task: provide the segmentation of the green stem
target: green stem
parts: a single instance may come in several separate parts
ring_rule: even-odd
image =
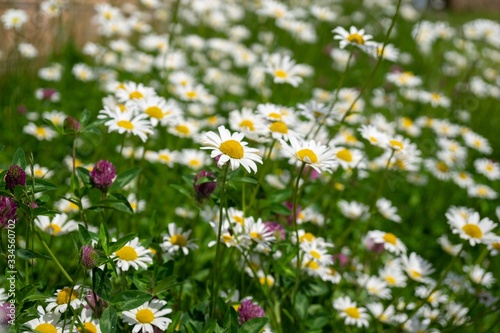
[[[38,230],[35,230],[35,233],[41,242],[43,247],[48,253],[51,258],[62,273],[68,280],[71,283],[69,284],[73,284],[73,280],[62,266],[53,253],[49,247],[43,239]]]
[[[219,258],[220,246],[220,239],[222,231],[223,217],[223,212],[225,204],[225,199],[226,181],[228,173],[229,167],[229,163],[227,163],[224,169],[223,174],[222,183],[220,188],[220,192],[219,223],[217,236],[215,261],[213,267],[212,277],[210,291],[211,289],[210,302],[210,315],[213,319],[215,315],[216,302],[216,298],[218,293],[218,284],[217,282]]]

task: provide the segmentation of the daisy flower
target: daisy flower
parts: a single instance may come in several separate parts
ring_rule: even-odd
[[[375,303],[370,303],[366,305],[367,308],[372,314],[376,319],[383,323],[390,323],[394,320],[395,310],[394,305],[389,305],[385,310],[383,304],[378,302],[373,302]]]
[[[165,316],[173,311],[169,308],[165,308],[166,302],[162,300],[154,299],[148,302],[147,302],[135,309],[128,311],[123,311],[121,318],[126,323],[133,326],[132,333],[151,333],[156,332],[155,327],[161,331],[165,331],[168,327],[172,320],[166,317]]]
[[[195,121],[191,119],[184,119],[180,117],[173,122],[171,126],[168,127],[168,132],[176,136],[183,138],[191,138],[198,133],[200,125]]]
[[[404,274],[401,268],[399,260],[395,260],[392,264],[387,264],[379,270],[379,274],[382,279],[387,282],[390,287],[399,287],[403,288],[406,287],[407,278]]]
[[[455,256],[459,253],[462,248],[462,244],[454,245],[450,242],[447,236],[448,235],[442,235],[437,240],[443,250],[444,251],[450,255]]]
[[[183,149],[179,154],[179,163],[180,163],[192,169],[197,170],[204,167],[211,162],[211,161],[204,152],[194,149]]]
[[[190,249],[194,250],[198,247],[193,241],[189,239],[191,232],[190,230],[184,232],[182,228],[177,227],[175,223],[168,223],[168,234],[163,235],[163,241],[160,245],[163,251],[167,252],[170,254],[175,254],[181,251],[186,255],[188,255]]]
[[[352,301],[349,296],[344,296],[336,299],[332,302],[333,308],[339,312],[341,317],[345,319],[345,325],[355,325],[359,327],[369,327],[369,321],[368,323],[369,316],[365,308],[357,306],[356,302]]]
[[[247,172],[257,172],[257,167],[256,162],[263,164],[261,157],[256,154],[259,150],[255,148],[251,148],[247,147],[247,143],[243,141],[244,135],[243,133],[236,132],[232,134],[223,126],[219,126],[218,129],[219,134],[212,131],[206,133],[203,137],[202,141],[205,146],[201,147],[201,149],[211,149],[212,151],[210,157],[213,158],[218,158],[217,165],[220,167],[229,162],[230,169],[233,170],[237,169],[240,165],[244,167]]]
[[[486,217],[480,220],[479,213],[475,212],[465,217],[447,212],[446,215],[449,224],[454,234],[459,234],[461,239],[468,240],[471,246],[475,246],[477,244],[487,244],[496,239],[497,235],[492,231],[498,225],[488,218]]]
[[[487,139],[483,137],[478,134],[469,130],[464,133],[463,134],[463,138],[467,146],[480,152],[486,154],[491,154],[493,150],[490,145]]]
[[[392,205],[391,201],[388,200],[384,198],[379,198],[376,203],[376,207],[378,208],[380,214],[385,218],[392,221],[397,223],[401,223],[401,218],[397,213],[397,208],[393,206]]]
[[[310,166],[320,173],[323,171],[333,171],[337,165],[333,154],[329,147],[320,144],[312,140],[308,142],[293,136],[289,136],[290,146],[283,140],[279,140],[282,146],[282,150],[285,155],[293,159],[306,164]]]
[[[33,170],[30,168],[28,168],[28,174],[37,178],[50,178],[54,173],[54,171],[48,169],[48,168],[41,166],[38,164],[34,164],[33,166]]]
[[[362,137],[369,141],[370,143],[371,144],[380,147],[385,147],[387,144],[389,139],[387,134],[376,127],[372,125],[360,125],[362,126],[358,129]]]
[[[267,130],[264,121],[263,117],[255,112],[248,108],[242,108],[241,111],[238,110],[234,110],[229,113],[229,124],[232,130],[237,131],[243,132],[248,139],[256,139],[260,136],[263,136],[267,134]]]
[[[34,136],[39,140],[45,140],[50,141],[57,136],[57,132],[55,132],[52,128],[45,126],[38,126],[33,123],[29,123],[23,127],[23,132]]]
[[[136,213],[144,211],[146,205],[146,201],[144,200],[137,200],[135,193],[131,193],[127,196],[127,200],[129,203],[134,212],[135,213]]]
[[[91,333],[101,333],[100,324],[98,319],[93,319],[92,316],[93,311],[90,309],[83,309],[81,315],[79,316],[81,323],[85,329],[86,332]],[[79,333],[80,329],[78,329]]]
[[[470,279],[470,280],[476,284],[482,285],[487,288],[491,287],[496,281],[496,280],[491,272],[488,272],[484,269],[478,265],[475,265],[471,267],[464,267],[464,271],[469,274],[468,275]]]
[[[142,269],[147,269],[147,265],[152,263],[151,251],[139,244],[139,238],[135,238],[130,241],[112,255],[113,259],[117,262],[117,267],[123,271],[128,271],[131,267],[135,269],[144,268]]]
[[[179,161],[179,152],[175,151],[171,151],[168,149],[162,149],[156,152],[152,151],[147,151],[145,154],[145,159],[149,161],[150,162],[159,162],[159,163],[167,165],[169,167],[173,167],[173,163]]]
[[[333,152],[337,162],[339,163],[342,168],[346,170],[358,167],[363,157],[363,155],[360,150],[356,149],[348,148],[344,147],[340,147],[333,150]]]
[[[154,127],[160,123],[164,125],[168,123],[169,119],[180,116],[181,112],[177,105],[172,102],[172,100],[166,101],[163,97],[155,96],[149,96],[144,99],[140,99],[136,101],[137,107],[149,117],[149,119]]]
[[[406,253],[406,247],[393,233],[380,231],[381,230],[374,230],[368,232],[367,237],[373,240],[377,244],[383,244],[384,248],[388,251],[397,255],[401,253]]]
[[[276,238],[273,231],[268,228],[263,221],[259,217],[256,221],[253,217],[245,218],[244,225],[244,237],[250,239],[257,244],[256,250],[260,252],[266,253],[270,250],[271,244],[275,242]]]
[[[13,28],[17,30],[21,29],[24,24],[28,21],[28,16],[24,10],[18,9],[12,9],[12,8],[5,11],[1,18],[2,21],[6,30],[11,29]]]
[[[81,286],[76,285],[72,288],[70,287],[66,287],[57,290],[53,297],[51,297],[46,300],[48,304],[46,308],[47,311],[53,311],[56,313],[63,313],[67,311],[68,305],[75,310],[82,306],[82,301],[80,296],[81,290]]]
[[[467,188],[468,196],[470,197],[474,197],[488,199],[495,199],[498,197],[498,193],[488,186],[483,184],[473,184]]]
[[[73,220],[68,220],[68,215],[64,213],[57,214],[51,219],[49,216],[41,215],[36,218],[35,221],[36,226],[41,230],[53,236],[60,236],[76,230],[78,229],[78,223]]]
[[[110,120],[106,121],[105,124],[108,128],[109,132],[117,131],[119,134],[130,133],[140,138],[144,143],[147,139],[149,134],[153,134],[153,131],[151,123],[147,118],[149,118],[144,114],[136,115],[135,116],[133,112],[129,111],[122,112],[118,107],[112,116]]]
[[[41,305],[37,307],[38,313],[38,317],[27,322],[25,325],[35,331],[42,332],[63,333],[62,324],[60,321],[60,314],[56,313],[46,312]]]
[[[364,220],[368,217],[369,213],[369,207],[363,204],[356,201],[353,201],[349,202],[344,200],[340,200],[338,203],[340,209],[342,214],[346,217],[353,220],[360,219]]]
[[[418,282],[428,283],[432,281],[432,279],[428,277],[434,270],[429,262],[425,260],[416,253],[412,252],[410,256],[402,255],[401,260],[401,265],[403,269],[408,275],[412,279]]]
[[[333,33],[335,33],[334,39],[340,41],[339,44],[340,48],[343,49],[348,45],[354,45],[359,47],[363,49],[369,46],[374,46],[378,45],[373,41],[369,41],[373,38],[371,35],[366,34],[364,29],[358,29],[352,25],[348,31],[344,28],[339,26],[332,30]]]
[[[418,77],[413,74],[412,72],[405,71],[403,72],[396,72],[388,73],[386,78],[388,82],[390,82],[394,84],[399,87],[406,87],[413,88],[422,84],[422,80]]]
[[[288,54],[283,56],[278,53],[270,55],[265,55],[263,60],[265,64],[265,71],[273,76],[273,83],[287,83],[293,86],[293,87],[297,87],[303,80],[299,73],[298,67],[295,62]]]
[[[116,97],[120,102],[124,103],[130,100],[136,101],[145,99],[152,96],[157,95],[153,88],[145,86],[141,83],[129,82],[118,85],[118,89],[115,92]]]
[[[358,283],[362,286],[367,290],[368,294],[382,299],[390,299],[392,298],[391,294],[391,290],[388,285],[386,281],[376,276],[363,275],[358,279]]]
[[[481,158],[483,159],[478,159],[474,161],[474,166],[477,172],[485,176],[490,180],[496,180],[500,179],[500,167],[499,163],[497,163],[485,158]]]

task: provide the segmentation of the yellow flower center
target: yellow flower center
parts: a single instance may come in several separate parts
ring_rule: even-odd
[[[128,130],[132,130],[134,129],[134,125],[130,121],[126,120],[121,120],[117,122],[117,125]]]
[[[306,233],[301,236],[300,235],[299,241],[302,242],[306,241],[311,242],[315,239],[315,237],[312,233],[306,232]]]
[[[441,172],[446,173],[449,169],[447,165],[443,162],[438,162],[436,165],[437,169]]]
[[[179,247],[184,247],[187,245],[187,241],[185,237],[183,235],[179,234],[174,234],[170,239],[171,244],[181,246]]]
[[[312,163],[316,163],[318,160],[318,158],[316,154],[310,149],[304,148],[306,149],[302,149],[297,152],[297,155],[301,161],[306,162]]]
[[[500,243],[496,242],[495,242],[491,244],[494,250],[495,249],[496,251],[500,251]]]
[[[85,331],[88,333],[97,333],[97,329],[95,325],[93,323],[89,322],[85,322],[84,325]],[[82,332],[82,330],[79,326],[78,328],[78,332]]]
[[[61,233],[61,228],[60,226],[56,224],[50,223],[49,225],[45,227],[44,231],[47,233],[53,235],[57,235],[60,231]]]
[[[195,99],[197,97],[197,93],[194,91],[188,91],[187,93],[186,91],[186,96],[190,99]]]
[[[480,228],[475,224],[465,224],[462,228],[462,229],[466,234],[472,238],[476,238],[478,239],[482,238],[482,232]]]
[[[251,120],[246,119],[242,121],[241,121],[239,125],[239,126],[243,128],[243,127],[248,129],[252,131],[256,130],[255,129],[254,124]]]
[[[390,233],[386,233],[383,237],[384,241],[391,244],[396,245],[397,239],[397,238],[394,234]]]
[[[306,264],[306,267],[313,270],[317,270],[319,268],[319,264],[315,261],[312,260],[310,261]]]
[[[399,149],[397,150],[403,149],[403,143],[397,140],[390,140],[389,142],[391,146],[395,149]]]
[[[350,34],[347,38],[347,39],[349,42],[361,45],[365,43],[364,39],[363,38],[360,34],[354,33],[355,34]]]
[[[183,134],[188,135],[190,132],[189,128],[185,125],[177,125],[175,128],[178,132]]]
[[[262,235],[260,233],[256,232],[250,232],[250,236],[254,239],[257,239],[262,241],[263,239]]]
[[[386,282],[387,282],[391,285],[395,285],[396,283],[396,279],[394,277],[390,276],[386,276],[385,278]]]
[[[233,216],[233,220],[243,226],[244,226],[244,221],[243,217],[239,216]]]
[[[239,159],[243,158],[244,154],[244,150],[243,147],[240,142],[239,142],[235,140],[228,140],[220,144],[219,148],[222,153],[230,157],[235,159]]]
[[[67,287],[64,288],[59,292],[57,296],[56,303],[59,305],[67,304],[72,301],[76,299],[79,295],[79,293],[75,290],[71,291],[71,288]],[[70,291],[71,293],[71,295],[70,296]]]
[[[46,132],[45,128],[41,127],[37,127],[36,130],[36,134],[42,137],[45,137],[46,136]]]
[[[155,106],[151,106],[153,107],[148,107],[145,111],[145,113],[154,118],[161,119],[165,116],[164,115],[162,111],[159,107]]]
[[[338,152],[337,152],[336,156],[340,159],[347,162],[352,162],[353,158],[351,152],[347,149],[343,149]]]
[[[280,120],[282,119],[282,115],[280,113],[272,112],[267,116],[270,118],[277,119],[275,120]]]
[[[274,72],[274,75],[279,78],[284,79],[287,77],[287,73],[284,71],[279,69]]]
[[[261,285],[267,284],[268,286],[269,287],[273,286],[274,282],[272,278],[268,277],[261,277],[260,276],[259,281]]]
[[[41,333],[57,333],[57,330],[54,325],[46,323],[44,323],[35,327],[35,331],[37,331]]]
[[[136,314],[136,320],[141,323],[144,324],[148,324],[152,322],[155,318],[155,317],[153,313],[150,309],[140,309]]]
[[[118,107],[122,113],[126,111],[127,109],[125,105],[123,104],[118,104]]]
[[[161,154],[157,157],[161,160],[166,162],[170,162],[170,160],[171,160],[169,155],[163,154]]]
[[[278,121],[274,122],[269,126],[269,128],[272,132],[283,133],[281,134],[286,134],[288,133],[288,129],[287,125],[284,122]]]
[[[137,253],[133,247],[129,246],[125,245],[127,246],[123,246],[120,250],[119,249],[116,253],[119,259],[127,261],[132,261],[137,259],[138,257]]]
[[[234,237],[233,236],[228,234],[224,234],[223,236],[222,234],[222,240],[226,243],[228,243],[232,241]]]
[[[316,251],[312,250],[308,253],[310,253],[310,255],[316,259],[320,259],[321,257],[320,253],[319,253]]]
[[[360,318],[360,314],[358,309],[355,307],[350,307],[346,309],[345,308],[345,312],[349,317],[357,319]]]
[[[43,170],[39,169],[37,169],[34,171],[34,175],[37,177],[43,177],[44,175],[44,174]]]
[[[491,172],[492,170],[493,172],[493,165],[492,164],[488,164],[485,168],[486,168],[486,170]]]
[[[137,91],[134,91],[129,94],[129,99],[140,99],[144,98],[144,96],[141,92]]]
[[[413,278],[418,279],[422,277],[422,274],[416,270],[410,270],[409,274],[410,272],[410,274]]]

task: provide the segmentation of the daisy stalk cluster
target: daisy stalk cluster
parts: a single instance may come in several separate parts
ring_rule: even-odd
[[[169,1],[141,0],[131,3],[100,1],[86,24],[98,36],[54,53],[48,60],[39,56],[39,42],[30,38],[30,30],[38,18],[16,4],[0,13],[1,24],[10,41],[0,56],[19,64],[0,99],[0,106],[7,116],[0,126],[5,139],[0,148],[0,262],[11,265],[17,276],[14,291],[6,277],[0,276],[0,328],[18,332],[247,333],[272,332],[493,332],[499,323],[500,177],[497,101],[500,96],[500,23],[481,17],[456,26],[446,21],[426,19],[408,0],[295,1],[191,0]],[[76,3],[62,0],[43,0],[37,13],[62,25]],[[14,322],[6,320],[12,301],[16,304]]]

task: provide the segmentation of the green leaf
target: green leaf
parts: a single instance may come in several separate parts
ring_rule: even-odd
[[[83,225],[80,224],[78,225],[80,238],[82,244],[85,245],[90,245],[92,240],[92,239],[88,231]]]
[[[57,186],[54,184],[48,181],[41,179],[36,179],[34,185],[34,193],[37,193],[45,191],[57,190]],[[30,188],[31,190],[33,182],[31,178],[26,181],[26,185],[29,190]]]
[[[248,177],[241,177],[237,178],[231,179],[236,182],[243,182],[253,184],[258,184],[258,181],[256,179]]]
[[[123,311],[130,310],[139,306],[150,300],[153,296],[143,291],[133,290],[127,290],[118,294],[112,299],[111,303],[118,308]]]
[[[17,250],[16,248],[16,256],[21,259],[25,260],[29,260],[37,258],[40,259],[44,259],[53,260],[48,256],[43,254],[37,253],[39,252],[31,251],[26,249],[22,249],[18,248]]]
[[[110,305],[103,313],[100,319],[100,324],[101,332],[104,333],[115,333],[117,328],[117,322],[118,318],[116,310],[112,307]]]
[[[105,225],[102,223],[101,222],[99,233],[99,240],[104,251],[107,256],[109,254],[108,247],[107,231]]]
[[[129,214],[133,214],[133,210],[128,202],[128,201],[112,199],[105,199],[107,200],[103,200],[97,205],[92,207],[105,208],[110,208],[114,209],[118,211],[124,212]]]
[[[239,330],[238,333],[259,333],[264,326],[265,326],[268,321],[268,318],[264,317],[259,317],[261,318],[254,318],[244,323]]]
[[[155,287],[153,289],[153,294],[156,295],[160,294],[165,291],[166,291],[174,286],[179,284],[179,282],[177,282],[177,277],[178,276],[174,275],[165,278],[160,281],[156,283]]]
[[[89,184],[90,182],[90,173],[88,169],[81,167],[77,167],[76,170],[76,172],[78,176],[85,184]]]
[[[16,165],[20,166],[23,170],[26,169],[26,165],[27,165],[26,161],[25,154],[22,148],[18,148],[15,153],[12,161],[12,165]]]
[[[109,251],[112,253],[117,251],[123,247],[126,243],[137,237],[137,234],[133,233],[135,234],[130,234],[125,236],[121,238],[115,242],[110,243],[110,247]]]
[[[96,188],[93,188],[89,190],[88,194],[89,200],[90,198],[91,203],[96,205],[100,203],[102,195],[101,191]]]
[[[79,121],[82,127],[86,125],[86,124],[90,118],[90,113],[87,109],[83,110],[80,116]]]
[[[50,119],[44,118],[43,117],[43,121],[51,128],[55,131],[60,134],[63,134],[63,132],[62,128],[55,125]]]
[[[192,199],[192,194],[185,189],[184,187],[177,184],[170,184],[169,186],[175,189],[179,192],[185,196],[190,199]]]
[[[142,169],[137,167],[126,171],[118,175],[114,181],[109,191],[113,191],[121,189],[124,187],[136,178],[140,173]]]
[[[226,333],[237,333],[238,331],[239,322],[238,320],[238,316],[235,310],[232,306],[228,306],[228,308],[224,316],[223,323],[223,327],[226,331]]]
[[[2,152],[4,150],[5,146],[6,145],[0,145],[0,152]]]

